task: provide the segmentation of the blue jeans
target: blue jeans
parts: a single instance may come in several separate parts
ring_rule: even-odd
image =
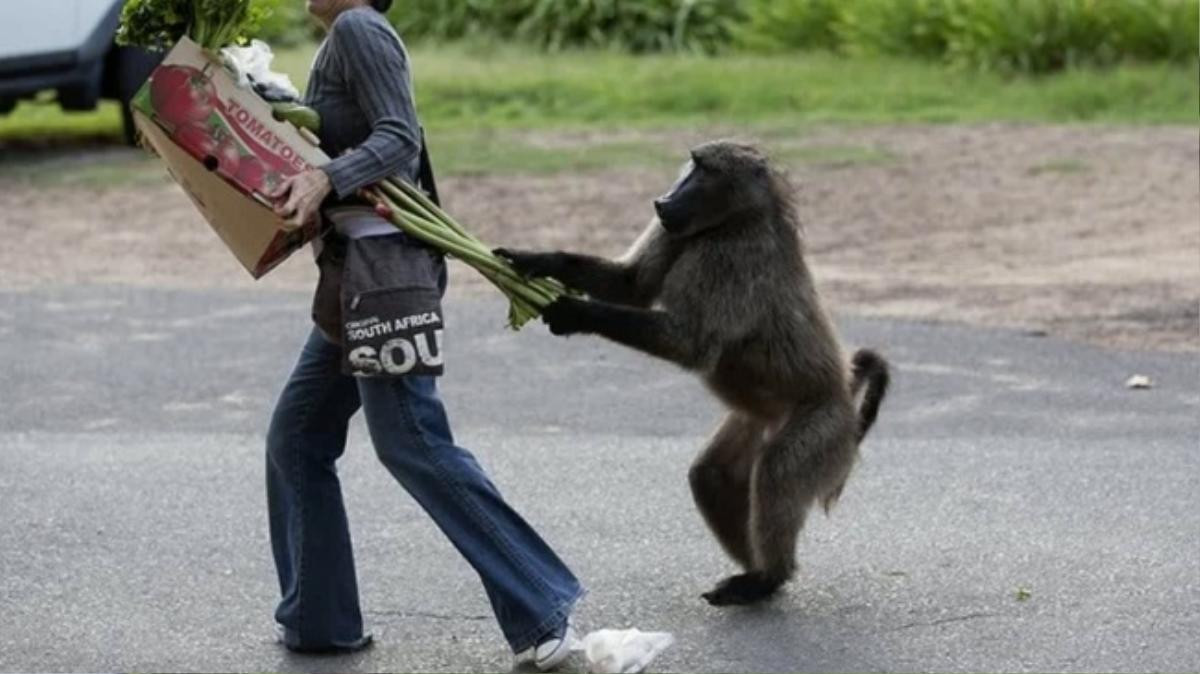
[[[341,350],[314,328],[276,406],[267,437],[267,483],[270,535],[282,598],[274,615],[290,645],[321,648],[352,643],[363,635],[363,627],[349,530],[335,463],[344,451],[349,419],[362,407],[378,458],[429,515],[479,575],[502,632],[515,653],[526,649],[548,632],[562,625],[583,591],[570,570],[532,528],[506,502],[469,452],[454,443],[434,377],[356,378],[340,374]]]

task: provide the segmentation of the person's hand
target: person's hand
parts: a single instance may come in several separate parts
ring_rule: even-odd
[[[332,190],[332,185],[326,173],[317,167],[287,178],[267,196],[275,202],[274,212],[285,221],[285,226],[290,229],[301,228],[313,222],[318,216],[320,205]]]

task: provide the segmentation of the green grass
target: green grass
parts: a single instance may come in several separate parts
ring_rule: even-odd
[[[85,140],[98,140],[111,141],[121,136],[121,112],[116,102],[105,102],[94,112],[64,112],[55,103],[45,100],[20,102],[10,114],[0,117],[0,142],[11,141],[20,141],[32,144],[49,143],[61,141],[74,142]]]
[[[798,124],[816,122],[978,122],[994,120],[1076,122],[1197,123],[1200,98],[1196,67],[1125,66],[1110,70],[1079,70],[1038,78],[960,71],[929,63],[891,59],[845,58],[825,54],[741,55],[712,58],[678,55],[634,57],[613,53],[564,53],[551,57],[504,48],[475,52],[460,47],[419,50],[413,56],[421,115],[430,128],[581,125],[586,126],[753,124]]]
[[[747,47],[772,49],[823,49],[846,54],[882,54],[930,59],[969,68],[1013,72],[1053,72],[1077,66],[1105,66],[1129,61],[1195,63],[1199,38],[1200,0],[753,0],[748,3],[752,20],[738,31]]]
[[[567,52],[551,55],[508,47],[414,47],[412,54],[421,118],[443,144],[442,135],[488,135],[481,129],[601,129],[693,127],[797,128],[812,123],[982,122],[997,121],[1197,124],[1200,113],[1200,71],[1194,66],[1123,66],[1106,70],[1074,70],[1045,77],[1014,77],[957,70],[925,62],[878,58],[845,58],[827,54],[730,55],[714,58],[680,55],[633,56],[612,52]],[[119,137],[118,108],[108,103],[93,113],[64,113],[52,103],[24,103],[0,121],[0,144]],[[597,153],[590,148],[572,153],[517,150],[517,162],[566,170],[616,161],[643,161],[634,145],[615,145]],[[469,146],[453,164],[487,170],[512,149],[497,141],[472,156]],[[312,57],[312,47],[284,50],[277,62],[301,84]]]

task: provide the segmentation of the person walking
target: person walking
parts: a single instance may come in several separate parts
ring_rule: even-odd
[[[428,174],[422,135],[413,99],[409,59],[402,41],[384,15],[392,0],[307,0],[307,9],[327,30],[314,62],[304,102],[321,114],[320,141],[331,162],[288,178],[273,192],[276,212],[293,226],[307,225],[323,214],[330,230],[314,244],[320,276],[313,303],[314,326],[274,409],[266,439],[269,531],[282,599],[274,613],[283,646],[304,653],[353,652],[370,646],[373,637],[364,631],[349,529],[335,463],[344,452],[349,420],[362,408],[375,451],[386,468],[428,514],[478,574],[504,637],[515,654],[546,671],[566,658],[574,636],[569,614],[584,591],[575,576],[536,531],[507,503],[468,450],[456,445],[436,384],[441,370],[441,301],[447,281],[444,257],[395,229],[355,196],[361,188],[395,175],[417,184]],[[417,324],[413,332],[397,334],[390,326]]]

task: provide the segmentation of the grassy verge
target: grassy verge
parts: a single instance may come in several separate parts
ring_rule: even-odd
[[[94,140],[108,143],[119,140],[121,136],[121,115],[117,103],[103,102],[95,112],[64,112],[54,102],[42,101],[26,101],[18,104],[14,111],[0,118],[0,143],[37,145],[63,142],[70,143]]]
[[[1200,94],[1196,67],[1125,66],[1109,70],[1079,70],[1046,77],[1006,77],[998,74],[960,71],[929,63],[894,59],[844,58],[822,54],[736,55],[717,58],[678,56],[631,57],[612,53],[568,53],[549,57],[505,49],[473,52],[462,48],[440,48],[414,52],[419,104],[424,118],[433,128],[483,125],[536,127],[567,124],[595,126],[849,122],[975,122],[1001,120],[1036,122],[1074,122],[1197,123]]]
[[[712,58],[667,55],[638,57],[606,52],[572,52],[548,55],[507,47],[414,47],[412,58],[417,77],[418,102],[424,122],[439,136],[469,138],[481,129],[611,128],[709,126],[786,127],[825,122],[875,123],[1020,121],[1025,122],[1198,123],[1200,94],[1197,67],[1125,66],[1107,70],[1078,70],[1045,77],[1014,77],[949,69],[935,64],[894,59],[844,58],[824,54],[734,55]],[[51,103],[23,103],[11,114],[0,118],[0,143],[118,138],[120,119],[116,106],[108,103],[92,113],[64,113]],[[623,158],[636,159],[636,146],[605,149],[609,156],[553,151],[537,162],[568,169]],[[501,141],[471,155],[466,146],[461,154],[463,170],[490,170],[511,151]],[[283,50],[278,65],[302,83],[313,48]]]

